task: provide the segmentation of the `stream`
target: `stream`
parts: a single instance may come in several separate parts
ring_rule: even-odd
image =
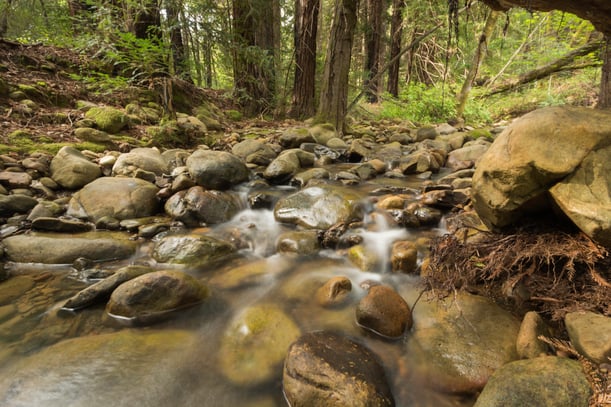
[[[156,263],[150,254],[155,240],[140,239],[136,255],[126,260],[93,264],[52,265],[7,263],[4,268],[12,276],[0,286],[0,376],[15,378],[4,394],[16,394],[7,406],[256,406],[288,406],[282,392],[282,365],[277,366],[271,379],[262,383],[234,382],[223,374],[219,355],[227,325],[249,306],[272,303],[292,318],[302,333],[320,330],[336,331],[362,342],[378,355],[386,372],[397,406],[470,406],[473,402],[472,397],[446,394],[427,382],[419,372],[427,369],[425,358],[417,356],[417,346],[411,346],[409,331],[399,340],[386,339],[357,326],[354,309],[366,292],[361,286],[372,281],[391,285],[413,307],[421,291],[419,276],[391,272],[389,264],[390,246],[396,240],[412,240],[419,245],[419,264],[426,253],[427,240],[444,233],[443,220],[438,226],[413,229],[396,226],[372,205],[380,191],[405,190],[417,191],[422,181],[416,176],[402,180],[381,178],[354,186],[367,197],[364,204],[369,211],[361,224],[349,232],[360,237],[367,253],[376,256],[376,268],[370,272],[362,271],[346,258],[346,249],[323,249],[313,254],[277,253],[277,238],[284,232],[295,230],[295,225],[278,224],[271,209],[244,209],[228,222],[212,227],[193,228],[190,232],[227,237],[237,233],[243,243],[237,254],[223,261],[196,267]],[[147,327],[108,317],[103,304],[72,312],[61,309],[65,300],[116,269],[130,264],[144,264],[160,270],[177,269],[192,275],[208,286],[211,294],[203,304],[176,312],[163,321]],[[348,277],[353,284],[347,300],[339,307],[321,307],[315,300],[316,289],[336,275]],[[289,194],[297,189],[285,186],[275,188],[274,193]],[[78,338],[93,338],[79,345]],[[414,193],[414,202],[421,197]]]

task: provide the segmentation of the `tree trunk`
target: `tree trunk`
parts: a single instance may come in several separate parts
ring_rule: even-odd
[[[564,56],[543,66],[530,71],[519,76],[518,78],[492,88],[485,96],[489,96],[510,90],[522,85],[548,76],[556,72],[563,70],[577,58],[577,57],[584,56],[598,49],[601,45],[601,41],[592,41],[579,48],[568,53]]]
[[[296,66],[295,67],[293,93],[290,115],[296,118],[302,118],[311,117],[315,112],[315,92],[317,40],[318,22],[318,18],[320,7],[320,0],[295,0],[295,16],[294,35],[295,57]]]
[[[274,107],[275,87],[274,51],[278,40],[274,35],[275,29],[274,25],[280,22],[274,20],[274,0],[233,0],[233,18],[235,55],[234,64],[234,93],[246,115],[252,116],[270,111]]]
[[[182,25],[179,16],[179,11],[181,8],[180,0],[166,1],[166,10],[170,34],[170,40],[174,73],[174,74],[187,81],[192,82],[188,64],[188,57],[182,35]]]
[[[6,0],[6,4],[0,11],[0,38],[4,38],[8,29],[8,17],[11,6],[12,0]]]
[[[387,89],[389,93],[395,97],[398,97],[399,89],[399,80],[400,58],[396,57],[401,53],[401,45],[403,30],[403,14],[406,4],[406,0],[393,0],[393,11],[391,21],[391,34],[390,55],[389,57],[392,62],[390,63],[388,71],[388,78]]]
[[[370,103],[377,103],[379,95],[380,79],[381,78],[378,74],[381,54],[381,45],[383,33],[383,20],[382,16],[384,7],[384,0],[367,0],[367,25],[365,34],[366,38],[366,56],[365,69],[367,73],[367,77],[365,81],[365,87],[367,90],[367,98]]]
[[[488,43],[494,30],[496,23],[501,12],[495,10],[491,10],[487,17],[485,25],[479,39],[479,42],[473,58],[472,65],[468,72],[460,92],[457,97],[457,101],[456,114],[458,118],[463,118],[464,112],[470,91],[476,78],[487,52],[488,47]]]
[[[602,70],[600,91],[598,103],[597,107],[602,109],[603,108],[611,108],[611,34],[605,36],[605,42],[602,53],[603,65]]]
[[[161,18],[159,8],[159,4],[157,0],[147,0],[144,4],[133,11],[134,15],[133,32],[136,37],[140,39],[146,39],[150,38],[161,39]]]
[[[336,2],[323,75],[319,108],[317,114],[317,121],[332,123],[339,132],[344,132],[344,124],[347,108],[348,85],[353,39],[357,20],[358,0],[337,0]]]

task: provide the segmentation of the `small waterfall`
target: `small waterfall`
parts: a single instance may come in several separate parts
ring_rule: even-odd
[[[264,209],[245,209],[237,214],[228,222],[222,225],[222,230],[237,230],[240,234],[240,241],[244,243],[248,246],[248,250],[258,257],[267,257],[275,253],[275,248],[276,240],[281,232],[281,227],[276,221],[274,217],[273,211]]]
[[[379,272],[383,273],[390,271],[390,257],[392,244],[396,241],[407,239],[410,235],[405,228],[399,228],[391,226],[385,216],[378,212],[371,212],[365,216],[364,222],[367,227],[359,233],[363,238],[363,244],[365,248],[379,259],[380,268]]]

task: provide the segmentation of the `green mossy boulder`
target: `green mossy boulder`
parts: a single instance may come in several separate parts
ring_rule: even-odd
[[[128,118],[126,114],[116,108],[105,106],[100,107],[93,107],[88,110],[85,117],[93,120],[97,128],[111,134],[116,134],[128,125]]]

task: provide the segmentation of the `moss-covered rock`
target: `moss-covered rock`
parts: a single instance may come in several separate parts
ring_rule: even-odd
[[[238,121],[242,119],[243,116],[242,113],[236,110],[229,110],[225,112],[226,117],[230,120],[234,121]]]
[[[93,107],[88,110],[85,117],[93,120],[97,128],[103,131],[113,134],[117,133],[128,125],[128,118],[125,113],[113,107],[104,106],[102,107]]]

